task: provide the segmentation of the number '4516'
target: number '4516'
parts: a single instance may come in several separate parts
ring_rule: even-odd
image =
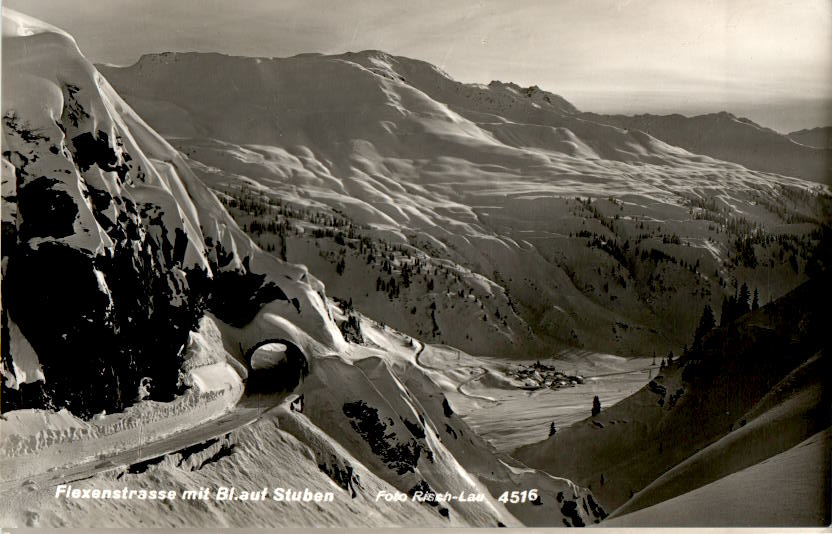
[[[531,489],[529,490],[504,492],[498,497],[497,501],[504,503],[514,503],[512,504],[531,502],[537,501],[539,497],[537,489]]]

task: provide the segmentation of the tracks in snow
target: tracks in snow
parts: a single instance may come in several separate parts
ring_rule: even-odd
[[[490,397],[481,396],[469,393],[464,391],[463,388],[467,384],[485,376],[489,372],[484,367],[464,365],[458,367],[462,368],[473,369],[481,371],[479,374],[473,375],[457,385],[456,390],[460,394],[473,399],[481,400],[493,403],[498,403],[499,401]],[[416,364],[422,368],[439,372],[447,371],[445,369],[422,363],[421,356],[426,346],[425,342],[421,342],[421,347],[417,352],[415,356]]]

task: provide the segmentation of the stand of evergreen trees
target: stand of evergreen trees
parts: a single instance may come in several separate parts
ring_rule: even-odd
[[[732,322],[749,311],[755,310],[759,308],[759,293],[755,287],[752,297],[747,283],[743,283],[738,293],[732,296],[725,297],[723,301],[720,318],[720,326],[724,326]]]
[[[723,299],[720,317],[719,326],[723,327],[731,323],[743,315],[759,308],[759,293],[755,287],[752,295],[747,284],[743,283],[739,290],[732,296],[728,296]],[[692,352],[699,352],[702,348],[702,341],[705,335],[716,326],[716,321],[714,313],[710,305],[705,304],[702,315],[695,331],[693,344],[691,348]],[[687,347],[684,352],[686,356],[688,352]]]

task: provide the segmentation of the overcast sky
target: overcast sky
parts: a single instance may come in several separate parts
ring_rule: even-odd
[[[487,82],[494,79],[538,86],[562,95],[586,111],[634,113],[649,112],[691,114],[727,110],[782,131],[832,124],[832,0],[339,0],[4,0],[5,5],[59,26],[73,34],[83,52],[93,61],[131,65],[142,53],[168,51],[212,51],[251,56],[287,56],[305,52],[335,53],[372,49],[431,61],[462,82]]]

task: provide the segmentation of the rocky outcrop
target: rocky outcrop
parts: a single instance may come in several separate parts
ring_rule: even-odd
[[[143,397],[166,402],[184,390],[180,368],[189,337],[206,311],[234,328],[245,328],[267,304],[272,314],[287,317],[284,330],[274,332],[302,347],[314,340],[328,347],[343,343],[322,296],[324,287],[301,268],[281,262],[260,251],[237,227],[213,195],[193,175],[178,153],[143,123],[81,55],[71,36],[21,15],[4,16],[3,48],[4,76],[3,82],[2,225],[2,411],[24,408],[66,409],[87,418],[97,413],[120,411]]]

